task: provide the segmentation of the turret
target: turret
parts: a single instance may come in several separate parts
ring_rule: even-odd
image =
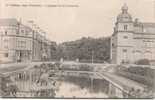
[[[117,17],[117,21],[114,28],[114,33],[112,37],[112,51],[113,55],[112,53],[112,58],[113,62],[119,64],[125,62],[130,62],[132,50],[133,42],[133,23],[131,15],[128,12],[128,7],[125,3],[124,5],[121,9],[122,11]]]

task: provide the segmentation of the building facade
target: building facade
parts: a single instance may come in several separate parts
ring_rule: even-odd
[[[112,36],[111,37],[111,59],[112,63],[116,64],[127,63],[134,63],[139,60],[143,59],[147,59],[151,61],[155,61],[155,23],[151,23],[141,22],[136,19],[133,22],[132,16],[128,13],[128,9],[127,5],[125,5],[122,7],[122,11],[117,17],[117,22],[115,23],[114,32]]]
[[[43,49],[50,49],[48,48],[44,48],[44,45],[46,45],[50,46],[50,43],[45,41],[47,41],[47,39],[37,31],[33,30],[31,27],[24,25],[20,22],[15,19],[0,19],[0,62],[21,62],[36,61],[41,61],[43,57],[43,54],[45,50]],[[46,57],[49,56],[51,55],[46,55]]]

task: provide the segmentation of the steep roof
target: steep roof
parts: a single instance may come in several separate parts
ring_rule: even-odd
[[[123,7],[122,5],[122,11],[117,17],[117,22],[132,22],[132,17],[128,12],[128,7],[125,3]]]
[[[144,22],[146,23],[142,23],[143,27],[154,27],[155,29],[155,23],[148,23]]]
[[[18,21],[14,18],[3,18],[5,19],[0,19],[0,26],[14,26],[18,25]]]
[[[0,26],[16,26],[20,25],[20,28],[24,28],[30,31],[32,31],[32,29],[30,27],[23,24],[18,21],[17,19],[13,18],[2,18],[4,19],[0,19]]]

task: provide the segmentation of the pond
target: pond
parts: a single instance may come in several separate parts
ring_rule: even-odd
[[[108,98],[108,94],[107,96],[108,90],[108,82],[104,81],[106,80],[93,79],[93,83],[91,83],[91,79],[90,78],[86,78],[72,77],[64,77],[64,78],[58,81],[59,82],[59,86],[55,96],[57,98]]]

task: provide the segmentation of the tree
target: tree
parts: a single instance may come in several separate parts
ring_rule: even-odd
[[[16,96],[17,90],[18,92],[18,87],[15,85],[11,85],[7,87],[8,89],[8,93],[9,91],[11,95]]]
[[[94,58],[94,62],[104,62],[104,61],[108,62],[110,58],[110,38],[108,37],[96,38],[96,39],[89,37],[88,38],[84,37],[80,39],[75,41],[65,42],[58,45],[57,50],[57,57],[59,58],[63,57],[65,59],[70,60],[74,60],[78,58],[80,60],[78,61],[91,62],[92,56],[92,51],[94,52],[93,54]]]

